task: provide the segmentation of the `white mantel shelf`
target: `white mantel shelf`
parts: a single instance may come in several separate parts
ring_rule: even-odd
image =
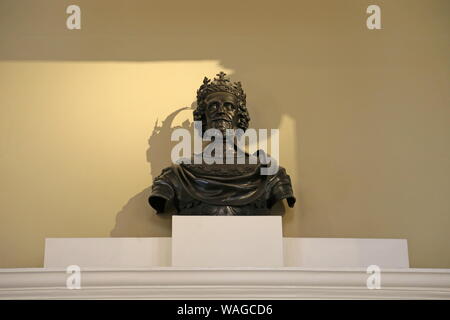
[[[64,268],[0,269],[0,299],[450,299],[450,269],[397,269],[381,270],[381,289],[367,289],[366,282],[368,275],[363,268],[340,268],[318,269],[294,268],[185,268],[161,267],[159,268],[128,268],[114,269],[84,268],[81,273],[81,289],[66,289],[66,280],[68,276]]]

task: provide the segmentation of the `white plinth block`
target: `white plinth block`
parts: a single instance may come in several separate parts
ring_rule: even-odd
[[[344,238],[284,238],[284,265],[287,267],[295,267],[299,266],[309,268],[334,267],[367,267],[371,265],[376,265],[382,268],[409,268],[409,264],[407,240],[403,239],[366,239]]]
[[[171,239],[162,237],[158,238],[153,238],[47,238],[45,244],[45,250],[44,267],[66,267],[72,265],[77,265],[81,267],[110,267],[114,268],[127,267],[162,267],[171,266]]]
[[[283,267],[283,252],[282,225],[280,216],[174,216],[172,224],[172,266],[177,267]]]

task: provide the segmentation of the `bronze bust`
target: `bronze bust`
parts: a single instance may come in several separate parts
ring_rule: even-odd
[[[267,158],[262,150],[253,155],[243,152],[239,153],[234,143],[228,143],[223,139],[223,153],[214,155],[225,157],[225,153],[238,161],[231,163],[214,163],[204,160],[206,156],[204,152],[200,155],[194,154],[191,159],[185,159],[163,170],[161,174],[154,179],[152,190],[149,200],[150,205],[159,213],[172,212],[179,215],[263,215],[272,214],[272,209],[275,203],[285,199],[290,207],[294,207],[295,201],[290,178],[285,169],[280,166],[275,174],[261,174],[261,168],[267,166],[267,161],[260,161]],[[232,83],[222,71],[212,80],[205,77],[203,83],[197,92],[197,107],[193,113],[195,121],[201,121],[201,132],[205,133],[211,129],[219,131],[225,135],[231,129],[239,129],[243,132],[248,129],[250,119],[246,105],[246,97],[240,82]],[[200,157],[200,161],[196,161],[195,157]],[[252,157],[254,161],[248,161]]]

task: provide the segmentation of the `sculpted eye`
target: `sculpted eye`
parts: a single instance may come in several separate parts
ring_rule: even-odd
[[[223,105],[226,107],[231,109],[235,107],[234,104],[230,103],[231,102],[227,102]]]

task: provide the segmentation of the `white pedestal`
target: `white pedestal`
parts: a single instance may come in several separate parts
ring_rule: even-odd
[[[171,259],[172,253],[172,238],[46,238],[44,267],[66,267],[70,265],[77,265],[83,268],[88,267],[120,268],[127,267],[172,267]],[[346,239],[324,238],[283,238],[284,252],[284,267],[318,268],[343,267],[366,267],[373,264],[385,268],[409,268],[407,241],[403,239]]]
[[[212,267],[281,267],[322,268],[366,268],[370,265],[377,265],[381,268],[409,268],[407,240],[403,239],[287,238],[281,238],[281,217],[203,217],[174,217],[173,238],[145,238],[46,238],[44,267],[66,267],[70,265],[77,265],[83,268],[90,267],[113,268],[138,268],[183,266]]]
[[[177,267],[283,267],[283,259],[282,225],[280,216],[174,216],[172,224],[172,266]]]

